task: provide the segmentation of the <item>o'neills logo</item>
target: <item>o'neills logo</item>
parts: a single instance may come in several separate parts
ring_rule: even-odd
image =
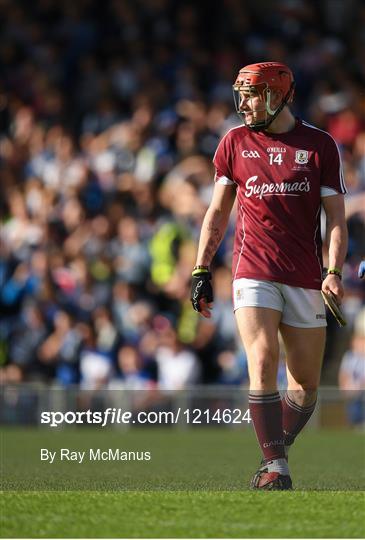
[[[279,183],[272,182],[268,183],[265,182],[260,185],[255,184],[259,176],[256,175],[251,177],[246,181],[245,186],[246,189],[244,194],[248,198],[254,196],[257,198],[261,199],[266,196],[277,195],[296,196],[300,196],[300,193],[310,191],[310,181],[305,177],[304,181],[296,182],[287,182],[283,181]]]

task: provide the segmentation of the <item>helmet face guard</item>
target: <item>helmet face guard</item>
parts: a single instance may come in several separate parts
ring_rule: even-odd
[[[241,69],[233,86],[233,94],[236,110],[245,125],[252,130],[257,131],[267,129],[288,102],[293,96],[295,84],[292,73],[289,68],[283,64],[273,62],[271,63],[265,63],[249,65]],[[271,90],[281,90],[283,98],[279,106],[274,109],[271,106]],[[262,103],[262,108],[253,110],[252,103],[252,99],[258,95]],[[243,101],[248,102],[251,107],[247,110],[243,110],[242,105]],[[263,119],[258,120],[259,113],[265,113]],[[246,115],[251,115],[251,122],[247,123]]]

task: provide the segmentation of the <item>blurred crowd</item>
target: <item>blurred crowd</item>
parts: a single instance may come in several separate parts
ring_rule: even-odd
[[[197,2],[178,0],[33,0],[0,0],[0,10],[3,26],[0,47],[0,170],[1,182],[0,311],[0,377],[3,382],[38,380],[96,388],[105,385],[114,388],[181,388],[194,383],[243,384],[248,380],[245,354],[238,340],[232,311],[230,259],[233,239],[235,212],[214,262],[215,303],[212,320],[204,320],[192,310],[189,299],[190,280],[202,220],[211,197],[214,172],[211,160],[221,136],[240,121],[233,109],[232,84],[239,67],[252,62],[266,60],[285,61],[293,70],[297,83],[294,113],[332,134],[341,149],[348,191],[346,209],[350,238],[344,276],[346,295],[343,308],[349,321],[348,329],[339,331],[331,318],[329,323],[323,382],[336,383],[342,357],[351,355],[356,332],[365,332],[359,320],[365,300],[364,282],[357,278],[357,268],[365,252],[365,3],[358,0],[284,0]],[[365,351],[356,350],[365,365]]]

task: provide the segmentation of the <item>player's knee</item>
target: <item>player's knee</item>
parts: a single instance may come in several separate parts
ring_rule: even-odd
[[[316,401],[317,397],[317,387],[314,385],[310,385],[295,383],[297,384],[291,384],[288,388],[288,393],[292,401],[293,401],[300,406],[305,407],[311,405]]]
[[[296,391],[303,393],[305,395],[309,395],[318,393],[317,392],[319,383],[316,381],[312,380],[306,380],[302,379],[304,380],[295,381],[297,382],[290,385],[290,389]]]
[[[260,354],[262,355],[257,355],[253,367],[252,380],[251,382],[255,385],[257,390],[264,390],[268,387],[275,385],[276,379],[276,375],[277,371],[275,359],[269,354]]]
[[[278,356],[279,352],[278,347],[275,346],[271,347],[265,342],[258,341],[251,350],[252,351],[252,355],[257,365],[275,365],[278,360]]]

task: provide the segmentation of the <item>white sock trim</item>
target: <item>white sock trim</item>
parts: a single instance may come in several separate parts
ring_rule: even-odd
[[[268,472],[278,472],[279,474],[286,475],[290,475],[289,470],[288,463],[286,459],[285,458],[281,458],[279,459],[272,460],[268,462],[267,461]]]

